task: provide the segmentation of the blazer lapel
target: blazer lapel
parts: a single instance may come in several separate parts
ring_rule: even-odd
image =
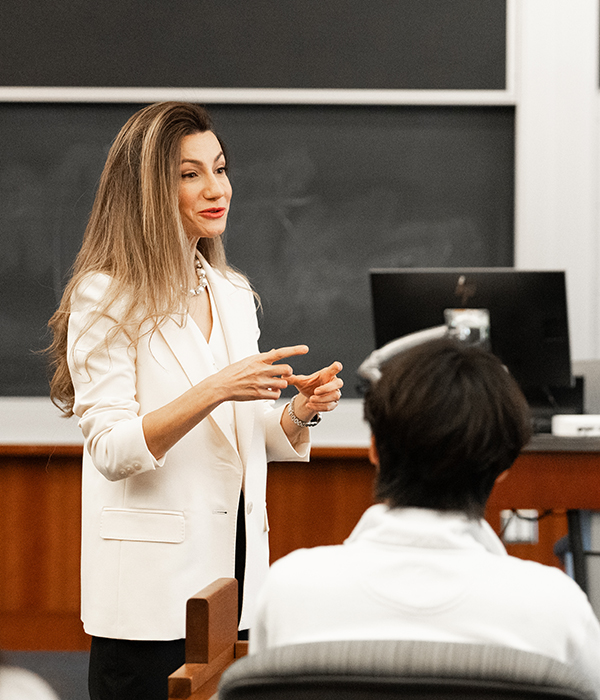
[[[207,345],[197,325],[189,318],[185,318],[185,325],[181,325],[170,317],[160,327],[159,331],[183,370],[192,387],[208,376],[215,373],[216,369]]]
[[[189,381],[190,386],[194,386],[207,377],[217,372],[212,355],[200,330],[192,319],[187,318],[184,326],[180,325],[174,320],[170,318],[160,327],[159,331],[175,357]],[[227,425],[222,423],[218,412],[210,414],[207,419],[223,436],[237,454],[238,450],[235,439]]]
[[[248,291],[247,287],[237,286],[224,278],[221,274],[214,270],[202,259],[203,263],[211,289],[228,348],[229,358],[231,363],[238,361],[256,353],[256,338],[252,337],[252,328],[248,326],[247,307],[247,297]],[[253,401],[234,402],[239,453],[243,463],[247,465],[252,439],[257,402]]]

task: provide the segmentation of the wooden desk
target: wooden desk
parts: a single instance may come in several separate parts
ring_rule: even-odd
[[[81,507],[81,447],[76,445],[50,446],[39,445],[21,446],[0,445],[0,621],[0,649],[86,650],[90,644],[79,619],[79,562]],[[341,543],[348,535],[366,508],[373,503],[372,486],[375,471],[368,461],[366,447],[340,448],[314,447],[310,464],[276,463],[269,466],[268,498],[272,561],[299,547]],[[560,564],[552,552],[553,544],[567,532],[565,511],[569,508],[600,509],[600,440],[578,438],[570,440],[537,436],[510,471],[508,478],[494,489],[486,515],[494,528],[499,531],[499,510],[506,508],[554,509],[555,514],[540,521],[540,539],[537,545],[510,545],[509,553],[548,564]]]
[[[498,533],[500,525],[500,510],[514,508],[532,508],[538,510],[540,515],[546,511],[552,512],[539,522],[539,542],[535,544],[521,544],[507,545],[508,553],[550,565],[560,566],[560,562],[553,552],[554,543],[567,534],[566,510],[571,509],[600,509],[600,438],[560,438],[549,435],[536,435],[511,468],[506,479],[496,484],[488,503],[486,518]]]

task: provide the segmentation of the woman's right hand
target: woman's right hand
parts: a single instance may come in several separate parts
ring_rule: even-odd
[[[282,390],[288,386],[287,377],[294,376],[293,368],[287,364],[275,364],[286,358],[306,354],[309,349],[306,345],[298,345],[273,349],[267,352],[260,353],[231,364],[211,377],[219,385],[215,387],[215,392],[224,392],[224,395],[219,397],[221,401],[248,401],[264,399],[279,399]]]

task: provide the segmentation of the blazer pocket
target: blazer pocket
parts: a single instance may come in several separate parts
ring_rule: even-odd
[[[169,543],[177,544],[183,542],[185,538],[185,521],[183,512],[141,509],[105,508],[102,510],[100,526],[100,535],[103,539],[148,542]]]

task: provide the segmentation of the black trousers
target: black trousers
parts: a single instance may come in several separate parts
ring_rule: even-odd
[[[88,686],[91,700],[168,700],[168,676],[185,663],[185,639],[166,641],[141,641],[92,637],[89,668]],[[237,516],[235,564],[235,576],[238,581],[238,621],[241,615],[246,554],[245,517],[244,518],[245,504],[243,493],[241,493]],[[248,631],[244,630],[239,633],[239,639],[248,639]]]
[[[114,639],[93,637],[91,646],[88,685],[91,700],[168,700],[168,676],[185,663],[185,639],[169,641],[145,641]]]

